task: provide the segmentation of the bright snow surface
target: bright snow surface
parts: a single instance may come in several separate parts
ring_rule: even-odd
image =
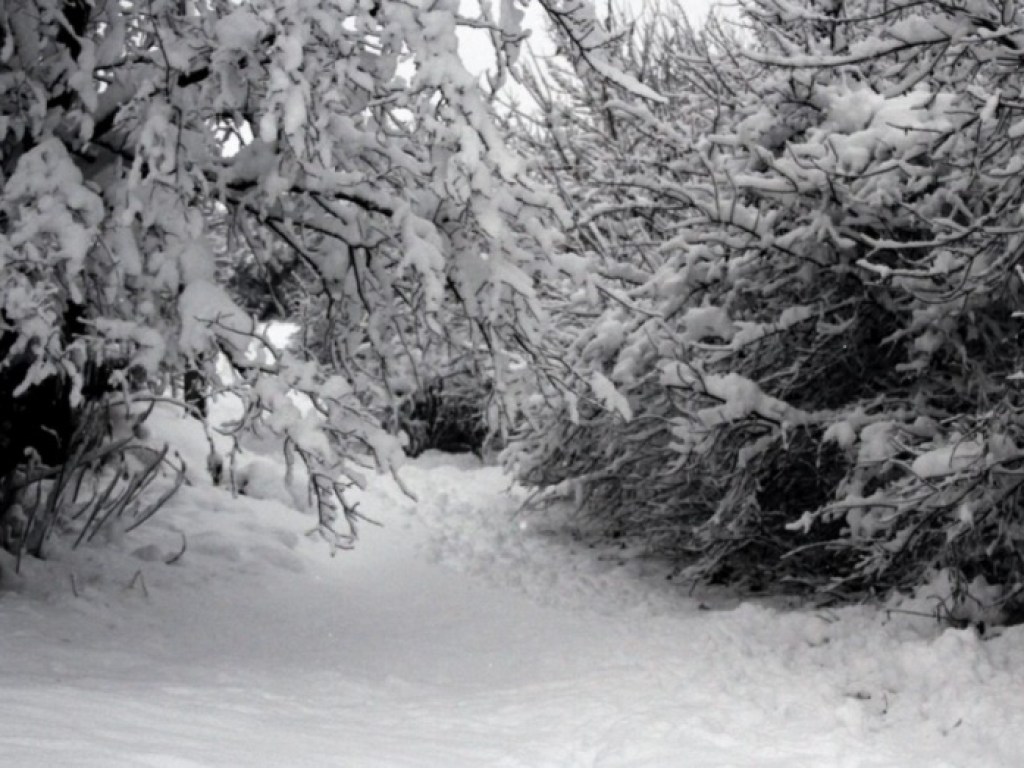
[[[232,495],[196,477],[155,519],[134,533],[73,551],[57,549],[45,567],[30,561],[12,578],[10,559],[2,560],[6,587],[0,593],[0,766],[192,767],[197,766],[589,766],[769,767],[1016,768],[1024,763],[1024,635],[1018,627],[982,640],[974,630],[944,630],[929,619],[871,609],[801,610],[688,596],[656,570],[572,544],[541,516],[517,511],[522,500],[497,469],[481,467],[475,459],[432,455],[413,461],[403,472],[418,501],[404,497],[391,480],[373,479],[360,508],[385,527],[364,526],[358,548],[329,558],[322,545],[304,535],[312,519],[274,500]],[[205,465],[195,424],[164,412],[154,425],[155,436],[176,443],[193,466]],[[267,493],[284,469],[267,457],[260,459],[260,495],[288,499],[288,493]],[[189,546],[176,564],[164,564],[181,549],[182,534]],[[925,594],[910,608],[929,610]]]

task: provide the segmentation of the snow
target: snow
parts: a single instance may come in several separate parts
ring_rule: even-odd
[[[685,331],[682,338],[689,342],[698,342],[708,337],[718,337],[724,340],[731,340],[736,332],[733,322],[726,311],[722,307],[708,306],[687,308],[684,317]]]
[[[0,256],[25,270],[32,269],[22,263],[26,258],[35,268],[64,263],[69,276],[77,278],[84,267],[86,258],[105,213],[102,198],[84,184],[84,178],[61,141],[54,137],[42,141],[19,158],[13,173],[3,188],[4,196],[10,201],[12,221],[8,246],[16,251],[10,257],[0,252]],[[75,285],[70,285],[74,296],[80,289]]]
[[[214,26],[217,39],[224,48],[248,51],[258,44],[260,38],[265,32],[265,26],[258,16],[245,8],[238,8],[219,19]]]
[[[634,77],[616,67],[600,55],[595,55],[593,51],[588,51],[587,62],[603,77],[636,96],[661,104],[668,104],[668,99],[642,83]]]
[[[692,595],[666,578],[662,567],[580,545],[566,532],[571,516],[530,512],[501,471],[469,458],[428,453],[402,470],[418,502],[402,494],[391,479],[376,478],[359,497],[361,511],[384,526],[364,526],[357,549],[328,558],[325,545],[306,535],[316,520],[285,505],[291,490],[272,487],[285,473],[280,457],[246,451],[252,496],[213,487],[200,471],[150,524],[72,552],[57,546],[46,564],[28,560],[14,577],[9,556],[0,560],[5,578],[0,604],[0,756],[10,766],[149,766],[165,768],[208,766],[663,766],[759,768],[999,768],[1019,765],[1024,746],[1024,709],[1020,708],[1024,630],[944,629],[929,617],[937,605],[928,589],[891,612],[865,607],[792,610],[780,602],[741,602],[712,592]],[[198,423],[160,409],[150,427],[154,440],[170,442],[192,467],[204,467],[208,443]]]
[[[739,374],[731,373],[726,375],[708,374],[703,376],[702,383],[707,394],[722,403],[717,406],[698,410],[696,416],[707,428],[718,424],[737,421],[755,415],[776,423],[800,423],[806,420],[806,414],[763,392],[755,382]]]
[[[868,424],[861,429],[859,437],[861,442],[858,451],[858,464],[865,465],[887,460],[895,453],[892,439],[897,427],[896,422],[889,420],[883,420]]]
[[[609,379],[596,370],[591,376],[590,383],[593,392],[603,407],[618,414],[626,422],[630,421],[634,416],[628,400],[615,386]]]
[[[843,448],[850,448],[855,444],[857,437],[856,431],[849,421],[843,420],[832,424],[826,429],[822,437],[823,442],[833,442]]]
[[[181,349],[190,353],[201,353],[213,346],[218,339],[239,356],[243,356],[252,345],[255,328],[253,322],[247,313],[240,309],[222,287],[211,282],[196,280],[186,285],[178,299],[178,307],[181,318],[181,329],[179,343]]]
[[[925,452],[916,457],[912,465],[912,470],[919,478],[938,478],[961,472],[979,463],[985,452],[985,447],[983,442],[979,440],[966,440],[944,445]]]

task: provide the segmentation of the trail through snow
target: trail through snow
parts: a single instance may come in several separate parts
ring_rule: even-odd
[[[189,768],[200,766],[471,766],[795,768],[1005,768],[1020,766],[1024,749],[1024,633],[1014,628],[984,641],[972,630],[943,630],[927,619],[864,608],[789,611],[751,603],[705,606],[639,566],[572,545],[523,512],[500,472],[469,459],[433,455],[410,464],[404,475],[420,499],[406,499],[390,481],[376,479],[361,498],[361,510],[385,526],[364,528],[358,548],[331,558],[303,533],[312,520],[272,499],[230,495],[196,479],[151,523],[128,536],[75,551],[58,549],[46,567],[31,562],[13,579],[9,560],[0,562],[6,577],[0,596],[0,765]],[[166,414],[163,430],[184,445],[200,442]],[[260,488],[273,487],[280,464],[262,457]],[[164,564],[180,548],[183,534],[189,545],[177,564]]]

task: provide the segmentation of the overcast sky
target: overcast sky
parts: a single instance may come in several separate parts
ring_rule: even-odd
[[[463,31],[460,35],[462,56],[470,71],[481,72],[493,64],[493,52],[486,34]],[[550,52],[551,47],[545,32],[545,14],[538,2],[530,2],[527,8],[525,24],[532,32],[529,45],[533,51],[542,54]],[[709,10],[716,0],[676,0],[684,9],[691,22],[698,24],[702,23]],[[644,6],[644,0],[612,0],[615,6],[639,11]],[[476,0],[463,0],[463,7],[469,14]],[[604,15],[603,11],[607,6],[607,0],[597,0],[600,15]]]

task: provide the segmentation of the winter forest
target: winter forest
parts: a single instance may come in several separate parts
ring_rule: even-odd
[[[18,662],[0,676],[0,719],[16,724],[0,741],[16,765],[817,766],[1015,766],[1023,748],[1024,598],[1024,8],[1014,0],[738,0],[695,13],[685,0],[596,5],[580,0],[0,0],[0,657]],[[239,675],[216,632],[262,677],[213,685],[210,670]],[[220,735],[193,730],[183,690],[210,709]],[[469,671],[424,671],[442,648],[468,659]],[[54,707],[84,725],[55,741],[45,721]],[[249,694],[258,688],[292,714],[266,721]],[[349,743],[335,744],[326,717],[350,720]],[[309,669],[281,659],[309,642]],[[535,687],[513,685],[527,654]],[[187,669],[170,662],[172,645],[193,654]],[[159,680],[159,698],[148,701],[141,680]]]

